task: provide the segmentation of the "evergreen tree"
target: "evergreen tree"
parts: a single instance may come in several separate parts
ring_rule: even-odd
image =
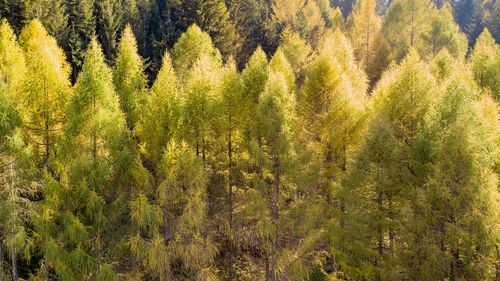
[[[105,56],[109,60],[113,60],[118,43],[118,35],[123,26],[123,6],[122,0],[101,0],[95,2],[94,14],[96,27],[95,29],[96,33],[99,37],[99,39],[102,44]]]
[[[138,54],[137,43],[131,29],[130,25],[127,25],[122,35],[118,53],[115,63],[113,74],[113,81],[117,92],[120,98],[121,107],[126,116],[127,124],[129,128],[133,128],[137,122],[146,98],[146,86],[147,82],[146,77],[143,71],[145,67],[142,59]]]
[[[312,53],[312,50],[310,46],[306,41],[301,38],[300,34],[294,32],[289,29],[283,31],[281,40],[280,45],[280,49],[284,54],[287,60],[291,65],[295,75],[298,78],[302,73],[304,69],[307,62],[308,58]]]
[[[68,18],[66,12],[63,0],[57,0],[53,1],[49,0],[29,0],[26,9],[26,15],[28,19],[36,19],[40,20],[51,36],[55,37],[60,44],[64,42],[67,37],[67,23]]]
[[[20,97],[22,106],[23,130],[27,142],[33,146],[33,160],[39,167],[52,169],[50,163],[56,152],[56,146],[60,139],[63,125],[65,121],[67,103],[71,95],[69,77],[70,69],[63,52],[57,45],[56,40],[48,35],[46,31],[38,20],[33,20],[24,28],[19,41],[25,52],[27,70],[24,82],[24,90]]]
[[[92,36],[94,35],[96,27],[96,23],[93,16],[94,12],[94,0],[68,0],[65,2],[68,19],[68,34],[67,40],[64,45],[67,55],[72,66],[72,81],[76,81],[77,76],[82,67],[85,52]]]
[[[470,58],[470,61],[475,79],[478,85],[487,91],[490,91],[492,95],[497,101],[500,100],[500,79],[499,75],[500,57],[500,49],[487,29],[486,28],[477,40],[473,51]]]
[[[26,0],[2,0],[0,3],[0,18],[4,18],[8,21],[9,25],[13,28],[16,34],[18,34],[24,26],[26,18]]]
[[[236,28],[231,21],[229,12],[224,1],[222,0],[207,0],[203,1],[197,0],[190,0],[188,1],[182,1],[178,7],[180,15],[179,23],[186,28],[194,23],[200,27],[203,31],[208,33],[213,40],[216,47],[221,51],[224,56],[233,55],[237,53],[239,42],[238,33],[236,32]]]

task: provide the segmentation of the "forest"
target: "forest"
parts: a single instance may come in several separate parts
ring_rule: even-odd
[[[0,0],[0,281],[60,281],[221,281],[495,281],[500,279],[500,1],[492,0]]]

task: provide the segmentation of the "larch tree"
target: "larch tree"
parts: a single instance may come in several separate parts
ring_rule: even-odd
[[[401,61],[408,53],[411,47],[415,48],[420,52],[421,48],[425,46],[426,42],[423,42],[422,35],[430,31],[431,25],[428,18],[437,12],[430,0],[396,0],[391,4],[387,13],[384,17],[384,21],[382,29],[384,37],[390,48],[390,60]]]
[[[193,67],[195,63],[199,60],[202,55],[204,55],[213,63],[221,65],[221,57],[220,53],[213,44],[209,34],[201,30],[197,25],[194,24],[188,28],[186,32],[182,34],[171,50],[171,55],[173,62],[174,68],[180,79],[184,81],[189,76],[188,74]]]
[[[126,124],[124,116],[120,110],[118,97],[114,91],[111,69],[105,64],[102,50],[94,37],[90,42],[82,70],[75,85],[74,94],[68,107],[68,118],[59,161],[61,168],[57,178],[45,177],[44,199],[36,223],[38,231],[43,234],[42,249],[47,264],[51,266],[58,277],[65,280],[76,280],[93,277],[99,280],[117,280],[112,268],[110,259],[113,249],[108,243],[112,239],[113,213],[119,211],[111,207],[111,203],[118,197],[121,188],[118,180],[122,177],[120,165],[128,162],[125,143],[126,133]]]
[[[140,145],[142,154],[156,165],[160,162],[163,153],[169,141],[175,137],[179,132],[179,122],[182,113],[181,108],[181,94],[176,74],[172,65],[169,53],[165,52],[163,59],[163,64],[151,89],[150,93],[147,97],[135,131],[139,138]]]
[[[207,222],[207,176],[202,161],[185,142],[178,143],[171,141],[166,150],[159,168],[160,174],[160,184],[156,192],[157,196],[157,201],[161,209],[165,221],[162,232],[166,255],[152,256],[156,251],[151,252],[150,257],[159,261],[167,259],[167,265],[164,269],[172,268],[180,262],[180,266],[174,271],[179,272],[169,279],[167,274],[167,280],[184,278],[191,280],[209,281],[214,279],[213,260],[217,252],[217,248],[212,239],[206,232]],[[157,273],[164,275],[163,271]]]
[[[419,134],[417,144],[414,148],[413,156],[419,167],[418,175],[422,178],[421,183],[415,190],[415,200],[411,200],[411,214],[404,234],[408,249],[403,257],[405,266],[412,280],[428,279],[471,280],[494,280],[496,275],[494,261],[497,254],[495,236],[499,226],[496,220],[499,212],[498,199],[498,175],[493,171],[498,153],[498,128],[492,128],[479,103],[479,95],[474,85],[471,73],[458,63],[454,66],[454,71],[442,86],[443,94],[434,110],[430,111]],[[493,106],[492,111],[499,110]]]
[[[312,186],[308,192],[317,196],[328,206],[328,214],[324,218],[324,227],[328,230],[334,232],[329,234],[334,250],[338,248],[338,242],[343,237],[341,228],[344,205],[337,195],[346,176],[349,161],[363,131],[366,83],[363,73],[356,65],[350,44],[340,30],[327,34],[320,44],[321,48],[306,70],[304,85],[299,100],[301,119],[303,130],[302,141],[310,152],[317,168],[317,178],[308,184]],[[339,255],[333,250],[332,255]]]
[[[309,57],[312,53],[312,49],[310,45],[301,37],[299,33],[294,32],[290,29],[285,29],[282,33],[282,35],[279,48],[284,54],[288,62],[292,67],[295,76],[298,78],[302,76],[305,66],[308,61]]]
[[[144,71],[145,68],[143,60],[138,53],[137,44],[131,26],[127,25],[122,35],[120,44],[118,48],[118,53],[113,71],[113,80],[116,91],[120,98],[121,107],[126,116],[127,124],[130,129],[134,128],[139,119],[140,114],[146,98],[146,90],[147,80]]]
[[[356,3],[349,20],[351,24],[349,31],[349,35],[352,43],[355,56],[357,62],[364,67],[365,70],[371,68],[375,61],[376,52],[378,47],[377,44],[378,37],[381,36],[381,19],[376,12],[376,0],[361,0]]]
[[[29,198],[36,192],[35,186],[31,185],[23,180],[22,168],[26,168],[27,150],[20,136],[21,120],[17,98],[23,91],[23,80],[26,70],[23,51],[16,41],[16,35],[5,19],[0,24],[0,77],[2,77],[0,84],[0,114],[1,118],[0,127],[0,219],[4,222],[0,228],[0,263],[0,278],[18,280],[18,258],[22,256],[28,261],[31,256],[33,245],[32,233],[28,227],[30,216],[34,210]],[[11,266],[10,275],[4,265],[4,247],[7,248]]]
[[[345,207],[349,215],[345,217],[346,221],[347,243],[343,244],[344,252],[349,253],[342,262],[344,270],[357,279],[367,278],[369,279],[400,280],[405,277],[401,262],[401,255],[407,242],[402,237],[402,230],[405,225],[404,208],[406,200],[411,200],[415,193],[415,187],[418,183],[418,167],[411,150],[416,146],[418,133],[421,129],[424,118],[432,104],[435,92],[435,81],[428,69],[427,63],[421,62],[416,52],[412,50],[399,66],[392,68],[385,73],[374,92],[372,102],[372,112],[365,138],[356,153],[344,186],[339,195],[345,203]]]
[[[280,223],[280,209],[283,202],[282,195],[285,175],[289,172],[287,168],[287,163],[293,155],[294,146],[292,140],[294,134],[295,112],[295,97],[289,93],[285,76],[280,72],[271,71],[264,91],[260,97],[257,109],[257,118],[256,122],[260,137],[257,141],[259,142],[259,152],[256,154],[261,158],[258,161],[262,163],[261,183],[259,192],[268,200],[271,226],[268,237],[269,241],[268,255],[266,258],[266,278],[269,280],[280,280],[283,272],[287,269],[279,265],[278,259],[280,254],[281,248],[280,242],[281,238]]]
[[[445,3],[439,12],[435,14],[431,22],[431,29],[426,33],[422,34],[422,38],[426,44],[422,48],[422,56],[434,57],[441,49],[446,48],[453,57],[463,59],[467,51],[468,45],[467,37],[460,31],[460,27],[455,23],[451,7],[449,3]]]
[[[494,98],[498,101],[500,100],[500,78],[499,74],[500,58],[500,49],[489,31],[485,29],[478,38],[470,57],[470,62],[476,83],[486,91],[489,91]]]
[[[24,28],[19,40],[25,52],[27,72],[24,81],[24,90],[20,96],[21,104],[21,111],[26,142],[33,146],[33,160],[38,166],[51,172],[54,167],[50,167],[50,163],[56,152],[56,146],[60,140],[65,119],[67,103],[71,96],[70,80],[69,82],[70,67],[66,61],[63,51],[59,48],[55,39],[50,36],[38,20],[33,20]]]

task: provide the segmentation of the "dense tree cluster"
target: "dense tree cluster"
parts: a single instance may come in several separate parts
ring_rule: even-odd
[[[0,6],[0,90],[0,280],[90,280],[101,281],[124,280],[395,280],[498,280],[500,276],[500,183],[500,50],[494,38],[498,38],[498,8],[495,1],[455,1],[406,0],[378,1],[277,0],[273,1],[213,0],[162,1],[132,0],[72,1],[2,0]]]

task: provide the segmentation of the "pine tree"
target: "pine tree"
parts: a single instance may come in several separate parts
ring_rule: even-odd
[[[500,65],[500,49],[487,29],[486,28],[478,38],[470,58],[470,61],[475,79],[478,85],[482,87],[486,91],[490,91],[492,95],[497,101],[500,100],[500,79],[498,73],[498,69]]]
[[[138,121],[140,113],[145,102],[146,96],[146,86],[147,82],[146,77],[143,71],[145,68],[143,60],[138,54],[137,44],[130,25],[127,25],[122,35],[118,53],[115,63],[113,74],[113,81],[117,92],[120,98],[121,107],[126,116],[128,127],[132,129]]]
[[[445,2],[445,4],[432,20],[431,27],[428,33],[421,35],[426,45],[422,48],[423,56],[427,56],[434,57],[441,49],[446,48],[450,54],[456,58],[463,58],[467,50],[468,43],[465,35],[461,33],[459,26],[455,23],[450,4]]]
[[[420,61],[415,51],[411,51],[408,57],[398,66],[385,73],[374,92],[373,105],[374,110],[364,140],[356,154],[344,187],[339,194],[345,203],[348,216],[345,217],[347,234],[345,238],[348,242],[343,244],[343,251],[350,254],[344,257],[343,266],[344,270],[357,279],[400,280],[406,278],[402,269],[401,258],[408,241],[402,238],[404,234],[402,230],[405,224],[404,207],[406,200],[413,200],[418,179],[418,164],[414,161],[411,149],[416,146],[418,133],[422,127],[422,122],[432,103],[435,82],[428,69],[426,64]]]
[[[351,25],[349,33],[353,47],[354,52],[357,62],[364,66],[365,70],[372,67],[375,59],[377,48],[376,44],[381,31],[381,18],[376,13],[376,1],[372,0],[361,0],[356,3],[352,13],[350,16]]]
[[[94,10],[94,0],[69,0],[65,2],[68,19],[68,28],[67,26],[68,33],[67,41],[64,45],[68,58],[72,66],[72,81],[76,81],[77,76],[82,67],[85,52],[92,36],[94,35],[96,27],[96,23],[93,16]]]
[[[197,0],[188,0],[177,4],[180,15],[179,24],[183,25],[186,29],[190,25],[194,24],[198,25],[202,30],[210,35],[215,45],[221,52],[225,56],[233,55],[237,53],[239,42],[238,33],[236,32],[236,28],[231,21],[229,12],[226,6],[225,1],[221,0],[207,0],[203,1]]]
[[[63,0],[57,0],[53,1],[49,0],[30,0],[28,2],[26,15],[28,19],[36,19],[40,20],[51,36],[55,37],[60,44],[62,44],[66,38],[68,20]]]
[[[48,35],[46,31],[38,20],[33,20],[24,28],[19,40],[25,52],[27,70],[24,85],[24,90],[20,98],[22,102],[21,113],[23,117],[24,134],[27,142],[33,146],[33,160],[41,168],[51,170],[50,163],[56,152],[56,146],[60,140],[62,127],[65,121],[67,102],[71,95],[69,76],[70,70],[63,52],[57,45],[56,40]]]
[[[0,3],[0,18],[4,18],[8,21],[9,25],[13,28],[16,34],[19,34],[25,23],[26,19],[26,12],[27,6],[25,0],[2,0]]]
[[[118,38],[119,32],[123,27],[123,12],[122,0],[101,0],[95,2],[95,12],[94,12],[96,20],[96,32],[103,46],[105,57],[109,60],[114,59],[118,43]]]
[[[113,88],[111,71],[104,62],[103,52],[94,37],[90,43],[82,70],[78,78],[68,111],[68,119],[59,161],[62,167],[58,175],[59,181],[49,177],[45,179],[44,201],[37,222],[37,230],[43,234],[42,247],[46,263],[52,267],[59,278],[66,280],[77,280],[94,276],[99,280],[116,280],[116,276],[113,272],[107,256],[112,250],[112,245],[108,245],[112,228],[109,212],[117,211],[110,208],[108,204],[115,199],[120,190],[119,180],[121,176],[119,166],[124,160],[124,142],[126,134],[125,118],[119,108],[119,102]]]

